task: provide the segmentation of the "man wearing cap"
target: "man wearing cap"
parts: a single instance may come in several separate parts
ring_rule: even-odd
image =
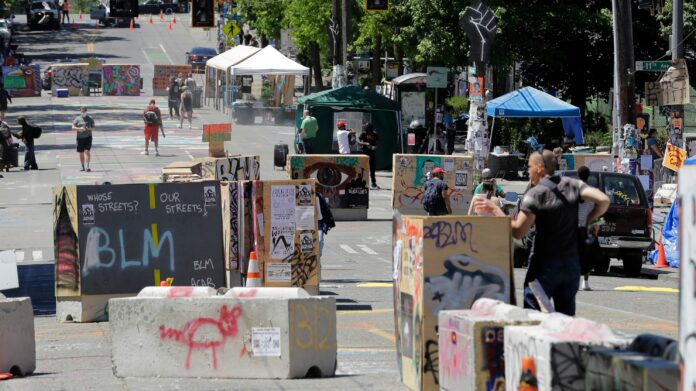
[[[493,177],[492,171],[488,168],[485,168],[482,172],[482,182],[476,187],[474,191],[474,195],[480,194],[483,188],[484,182],[489,181],[493,183],[495,187],[495,196],[501,198],[505,198],[505,193],[501,185],[496,183]]]
[[[309,110],[303,110],[303,120],[301,125],[301,129],[300,136],[304,145],[304,154],[314,154],[315,141],[317,133],[319,129],[318,123],[316,118],[310,115]]]
[[[451,208],[448,195],[448,187],[444,180],[444,175],[446,171],[439,167],[432,170],[432,178],[425,183],[425,188],[423,205],[429,216],[438,216],[452,214]]]
[[[340,119],[337,123],[338,132],[337,130],[337,138],[339,150],[339,154],[350,154],[351,150],[350,145],[351,147],[351,136],[355,137],[353,130],[346,130],[346,122]]]

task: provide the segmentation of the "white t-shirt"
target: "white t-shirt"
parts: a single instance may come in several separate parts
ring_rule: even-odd
[[[351,154],[349,136],[349,131],[347,130],[338,130],[337,133],[337,138],[339,149],[339,153],[342,154]]]

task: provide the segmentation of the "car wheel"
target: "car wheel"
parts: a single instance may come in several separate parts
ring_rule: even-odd
[[[631,277],[636,277],[640,275],[642,270],[643,258],[642,254],[636,254],[634,255],[629,255],[622,258],[624,270],[624,275]]]
[[[605,255],[601,255],[595,264],[593,270],[594,268],[595,273],[601,274],[605,274],[609,271],[610,265],[610,259],[609,257]]]
[[[172,8],[168,8],[165,10],[165,14],[167,15],[171,15],[173,12]]]

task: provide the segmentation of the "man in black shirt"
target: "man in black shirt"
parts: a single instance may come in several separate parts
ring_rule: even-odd
[[[439,167],[432,170],[432,178],[425,183],[425,188],[423,205],[429,216],[452,215],[448,192],[448,187],[444,180],[445,171]]]
[[[556,159],[551,151],[545,150],[543,154],[535,153],[530,156],[528,167],[530,182],[532,186],[522,199],[519,213],[511,220],[512,236],[520,240],[534,224],[536,231],[530,257],[530,264],[524,283],[524,307],[540,310],[540,306],[528,285],[535,280],[539,282],[547,296],[552,299],[556,311],[571,316],[575,315],[575,297],[579,287],[580,269],[577,240],[578,212],[578,204],[580,199],[594,203],[594,208],[588,217],[588,222],[593,222],[605,213],[609,205],[609,199],[604,193],[573,178],[553,176],[556,166]],[[474,202],[474,210],[489,211],[498,216],[506,216],[499,207],[489,200],[476,198]]]
[[[371,182],[371,189],[379,189],[376,180],[375,174],[376,170],[375,151],[377,147],[378,136],[374,130],[374,126],[370,123],[364,124],[363,131],[359,137],[358,143],[361,147],[363,154],[367,155],[369,159]]]

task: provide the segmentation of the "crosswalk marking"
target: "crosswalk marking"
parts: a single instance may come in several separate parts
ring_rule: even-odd
[[[366,253],[370,255],[377,255],[377,252],[376,252],[367,246],[365,245],[357,245],[358,249],[359,248]]]
[[[16,261],[19,262],[23,262],[25,257],[24,251],[15,251]]]
[[[357,251],[353,249],[349,246],[345,244],[341,244],[340,247],[345,251],[350,254],[355,254],[359,253]]]
[[[32,251],[32,257],[34,261],[41,261],[43,258],[43,254],[42,250],[36,250]]]

